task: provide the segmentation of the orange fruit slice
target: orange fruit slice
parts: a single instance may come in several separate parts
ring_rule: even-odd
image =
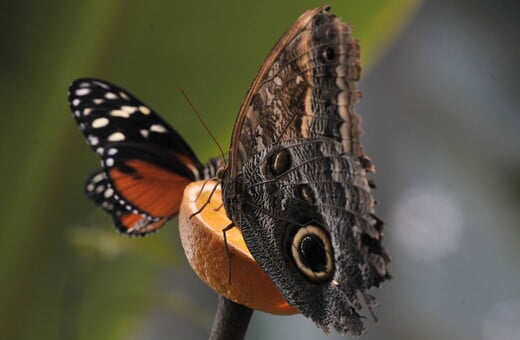
[[[206,183],[199,181],[190,184],[186,187],[179,214],[179,226],[182,245],[191,267],[204,282],[218,293],[230,300],[256,310],[282,315],[288,315],[300,313],[297,308],[288,304],[274,284],[258,265],[250,253],[238,228],[232,228],[226,232],[227,241],[230,257],[226,252],[222,229],[232,223],[227,217],[223,207],[220,186],[213,194],[209,203],[200,213],[190,218],[208,199],[211,191],[217,183],[212,181]],[[231,269],[231,283],[228,276]]]

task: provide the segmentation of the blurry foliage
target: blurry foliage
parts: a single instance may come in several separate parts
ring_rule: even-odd
[[[154,285],[155,273],[161,268],[174,266],[181,253],[174,222],[152,237],[131,239],[118,235],[110,225],[109,218],[93,206],[83,194],[84,180],[98,165],[95,155],[87,148],[69,113],[66,92],[70,81],[81,76],[100,77],[128,89],[154,108],[183,134],[203,160],[218,152],[177,92],[177,86],[182,86],[196,104],[222,145],[227,146],[235,115],[248,85],[266,54],[286,28],[305,10],[322,4],[316,1],[285,2],[273,1],[187,3],[166,1],[139,2],[107,1],[49,1],[36,2],[11,2],[2,4],[2,41],[0,97],[3,109],[0,117],[2,168],[2,188],[0,198],[3,221],[0,231],[0,329],[4,339],[123,339],[140,325],[141,316],[158,303],[179,313],[191,314],[203,324],[209,324],[208,311],[201,311],[178,297],[180,293],[158,292]],[[419,1],[373,1],[332,1],[333,12],[354,25],[355,35],[361,41],[364,68],[373,62],[391,42],[416,7]]]

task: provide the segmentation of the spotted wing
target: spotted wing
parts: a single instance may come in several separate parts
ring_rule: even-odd
[[[191,149],[179,134],[152,110],[130,93],[110,83],[95,79],[84,79],[75,80],[69,89],[69,101],[74,117],[88,144],[101,158],[103,169],[89,178],[86,188],[88,196],[111,215],[117,228],[123,233],[131,235],[144,235],[157,229],[178,212],[184,189],[187,184],[201,176],[199,171],[204,169]]]

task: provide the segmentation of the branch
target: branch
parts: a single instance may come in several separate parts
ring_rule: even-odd
[[[247,307],[231,301],[220,295],[219,294],[219,299],[216,313],[209,340],[240,340],[244,339],[251,316],[252,316],[253,310]]]

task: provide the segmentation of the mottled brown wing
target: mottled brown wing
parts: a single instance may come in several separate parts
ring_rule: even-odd
[[[390,258],[382,245],[383,223],[375,216],[374,202],[365,172],[373,169],[360,144],[359,118],[352,109],[359,97],[356,85],[360,75],[358,43],[352,38],[351,27],[327,12],[329,7],[322,7],[303,14],[275,46],[260,70],[247,95],[236,122],[231,143],[230,165],[222,175],[222,190],[226,212],[236,227],[240,229],[248,248],[256,261],[272,280],[289,303],[298,307],[304,315],[312,319],[325,330],[334,329],[341,333],[350,332],[357,336],[364,331],[359,296],[363,297],[369,309],[376,304],[368,290],[391,278],[386,268]]]
[[[251,86],[241,107],[233,132],[230,150],[230,176],[234,177],[250,157],[276,142],[313,137],[329,137],[342,142],[345,154],[364,155],[359,140],[360,132],[358,116],[354,113],[353,108],[360,95],[356,83],[360,75],[359,47],[357,40],[352,37],[352,28],[328,12],[329,7],[325,6],[304,13],[280,39],[268,56]]]

